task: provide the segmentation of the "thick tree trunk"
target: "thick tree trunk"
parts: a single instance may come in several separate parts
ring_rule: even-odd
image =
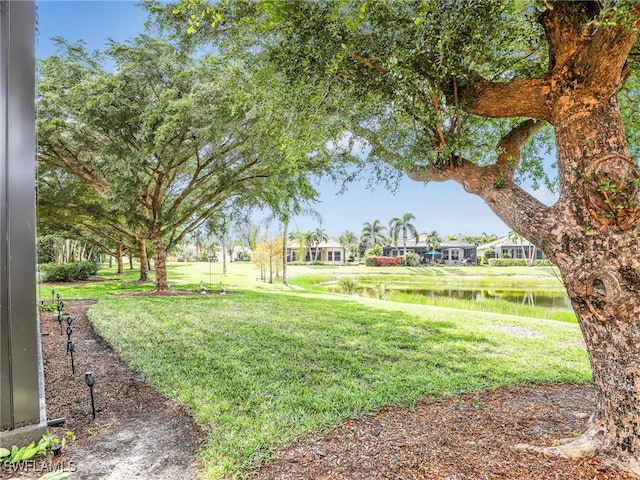
[[[169,290],[166,267],[167,255],[166,251],[164,247],[162,235],[158,232],[152,232],[151,239],[154,254],[155,272],[155,292],[159,293],[163,293]]]
[[[582,330],[591,360],[596,394],[596,410],[591,420],[589,432],[574,445],[588,453],[603,451],[611,458],[640,475],[640,269],[638,223],[638,166],[628,155],[624,129],[616,102],[613,96],[611,101],[598,105],[589,104],[577,105],[561,114],[555,123],[562,194],[551,215],[557,221],[547,233],[532,236],[559,267]]]
[[[136,240],[138,248],[140,261],[140,275],[139,282],[148,282],[148,261],[146,249],[146,242],[144,238],[137,238]]]

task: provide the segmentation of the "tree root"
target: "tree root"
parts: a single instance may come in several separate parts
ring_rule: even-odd
[[[606,436],[602,428],[596,425],[592,425],[584,434],[577,438],[571,438],[560,440],[557,445],[549,446],[542,446],[530,444],[518,444],[513,447],[517,449],[536,452],[551,456],[555,456],[574,460],[587,457],[602,456],[605,464],[622,471],[636,478],[640,478],[640,460],[637,456],[631,455],[620,456],[612,453],[611,449],[607,447],[609,443],[604,440]]]

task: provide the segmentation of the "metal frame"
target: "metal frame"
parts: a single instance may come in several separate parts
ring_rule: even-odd
[[[39,437],[46,429],[46,415],[44,405],[44,389],[36,289],[35,138],[35,5],[34,1],[0,0],[0,426],[0,445],[5,446],[25,444]]]

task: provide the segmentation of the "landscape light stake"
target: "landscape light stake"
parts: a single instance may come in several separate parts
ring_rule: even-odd
[[[70,325],[68,325],[66,329],[67,337],[68,337],[67,341],[70,341],[71,339],[71,335],[73,332],[73,327]]]
[[[92,416],[95,421],[96,416],[93,391],[93,387],[95,383],[95,373],[93,372],[86,372],[85,375],[85,381],[88,386],[90,390],[91,403],[92,409]]]
[[[57,319],[59,324],[60,330],[60,334],[63,335],[62,320],[62,316],[60,310],[58,313]]]
[[[51,293],[52,297],[51,304],[55,303],[54,302],[55,290],[52,290]]]
[[[57,457],[61,455],[62,451],[62,445],[58,443],[58,444],[52,446],[51,449],[51,450],[56,458]]]
[[[72,340],[68,340],[67,343],[67,353],[70,353],[71,360],[72,374],[73,375],[75,375],[75,369],[74,358],[73,354],[75,346],[74,345],[74,341]]]

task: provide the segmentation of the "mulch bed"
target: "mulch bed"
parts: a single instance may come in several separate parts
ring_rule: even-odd
[[[325,435],[312,435],[287,449],[277,461],[258,472],[254,480],[398,479],[460,480],[469,479],[515,479],[545,480],[558,479],[627,479],[631,477],[610,467],[601,459],[570,460],[514,448],[518,444],[552,445],[559,440],[583,431],[594,403],[593,392],[589,386],[565,384],[506,388],[451,398],[435,403],[422,403],[412,410],[389,408],[369,417],[351,420]]]
[[[633,478],[610,467],[602,459],[568,460],[514,448],[516,444],[552,445],[560,439],[578,434],[584,429],[594,402],[590,385],[561,384],[506,388],[418,404],[414,409],[387,408],[363,418],[348,420],[331,431],[306,437],[280,452],[273,463],[253,472],[252,480],[284,480],[471,479],[624,479]],[[137,373],[131,370],[93,329],[85,315],[90,302],[70,302],[63,310],[72,316],[75,374],[71,372],[70,355],[66,352],[67,338],[64,323],[62,335],[55,314],[43,311],[41,324],[48,419],[65,417],[65,425],[49,429],[60,438],[69,429],[78,436],[56,460],[77,467],[76,479],[187,479],[196,477],[199,471],[195,452],[203,447],[206,436],[185,411],[160,395]],[[83,374],[90,370],[96,373],[95,398],[97,419],[92,418],[89,392]],[[38,478],[33,474],[23,474],[20,478]]]
[[[95,331],[86,316],[87,307],[94,302],[67,301],[62,311],[72,318],[75,374],[72,370],[71,355],[67,350],[67,322],[63,320],[61,329],[55,312],[41,312],[41,324],[43,359],[45,375],[45,391],[48,419],[65,418],[65,424],[49,430],[61,439],[66,431],[73,431],[78,438],[69,444],[62,456],[53,459],[63,467],[70,467],[77,470],[72,479],[175,479],[192,478],[197,472],[196,451],[202,448],[206,436],[191,417],[179,406],[157,393],[140,374],[130,369],[125,363]],[[97,417],[93,419],[90,391],[85,381],[85,374],[88,370],[95,372],[94,400]]]

